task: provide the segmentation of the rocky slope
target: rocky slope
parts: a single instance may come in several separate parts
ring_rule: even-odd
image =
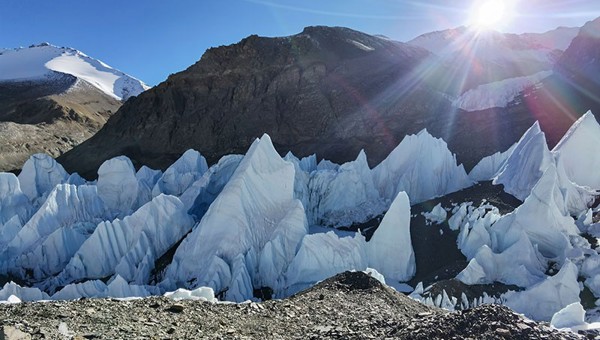
[[[121,105],[123,100],[136,95],[147,88],[144,84],[74,49],[56,47],[46,43],[25,48],[1,50],[0,55],[0,142],[0,171],[20,169],[25,161],[31,154],[42,152],[57,157],[88,138],[98,131]]]
[[[383,285],[373,278],[361,272],[345,272],[327,280],[310,289],[285,300],[273,300],[260,303],[220,304],[196,301],[175,301],[162,297],[149,298],[125,301],[98,299],[90,299],[66,302],[47,302],[6,304],[0,305],[0,316],[5,338],[9,334],[26,339],[60,338],[79,339],[109,338],[114,339],[180,339],[184,338],[247,339],[259,337],[269,339],[359,339],[382,338],[411,339],[488,338],[574,339],[581,338],[573,333],[558,331],[546,325],[527,320],[504,307],[488,305],[461,312],[449,313],[440,309],[425,306]]]

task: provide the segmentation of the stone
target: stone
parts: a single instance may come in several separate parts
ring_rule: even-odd
[[[181,313],[183,312],[185,308],[183,304],[172,304],[168,309],[168,311],[175,313]]]
[[[0,340],[28,340],[32,339],[31,335],[20,330],[12,326],[4,326],[2,327],[2,331],[0,334]]]

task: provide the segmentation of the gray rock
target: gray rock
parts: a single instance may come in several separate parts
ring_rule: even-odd
[[[31,335],[20,330],[12,326],[3,326],[2,328],[2,332],[0,332],[0,340],[28,340],[32,339]]]

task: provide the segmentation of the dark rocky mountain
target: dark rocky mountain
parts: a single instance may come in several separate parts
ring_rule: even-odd
[[[281,154],[291,151],[299,157],[317,152],[318,157],[340,162],[354,159],[361,149],[365,149],[371,166],[382,160],[405,136],[427,128],[434,136],[443,138],[461,162],[469,168],[486,155],[509,148],[537,119],[551,131],[550,142],[555,143],[575,120],[586,111],[584,107],[576,107],[567,117],[558,109],[545,110],[546,107],[562,108],[562,98],[557,105],[555,98],[563,94],[562,81],[556,79],[558,95],[551,91],[552,82],[541,92],[534,88],[530,89],[508,107],[469,112],[454,108],[450,94],[441,91],[439,85],[444,79],[430,69],[440,59],[422,48],[338,27],[308,27],[301,33],[290,37],[270,38],[251,36],[233,45],[209,49],[198,62],[186,70],[170,76],[166,81],[126,103],[95,136],[58,159],[67,170],[79,172],[89,178],[95,177],[96,170],[104,160],[123,154],[131,158],[138,167],[143,164],[163,169],[189,148],[199,150],[212,164],[225,154],[245,152],[252,141],[267,132]]]
[[[0,49],[0,171],[7,171],[19,169],[31,154],[43,152],[56,157],[82,142],[97,132],[114,112],[122,105],[122,101],[143,91],[146,87],[142,82],[110,67],[76,50],[44,43],[39,45],[33,45],[28,48]]]
[[[244,153],[254,138],[268,132],[281,153],[290,150],[299,155],[317,152],[318,156],[338,161],[354,158],[365,147],[372,161],[379,162],[408,133],[418,132],[431,117],[423,113],[444,111],[449,104],[442,96],[421,85],[413,72],[430,54],[423,49],[343,28],[309,27],[299,34],[290,37],[276,38],[249,37],[234,45],[209,49],[197,63],[186,70],[171,76],[162,84],[127,103],[94,138],[59,160],[68,168],[92,177],[103,160],[123,153],[138,163],[163,169],[188,148],[198,149],[211,163],[228,153]]]

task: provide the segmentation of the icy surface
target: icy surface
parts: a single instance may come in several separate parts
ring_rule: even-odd
[[[489,181],[496,177],[505,165],[507,160],[514,150],[518,144],[514,144],[511,148],[503,152],[498,152],[492,155],[485,157],[473,168],[469,174],[469,178],[474,182]]]
[[[458,247],[468,260],[473,259],[478,251],[485,246],[492,247],[492,239],[490,233],[490,229],[494,223],[498,221],[501,217],[497,208],[489,204],[483,203],[476,209],[470,202],[461,204],[449,221],[452,230],[460,230],[457,241]]]
[[[546,258],[564,258],[566,252],[571,246],[567,235],[577,235],[578,230],[573,219],[565,209],[561,190],[558,186],[555,167],[551,165],[533,189],[531,195],[527,197],[522,205],[517,208],[514,212],[504,216],[496,222],[492,229],[492,238],[496,241],[494,247],[495,251],[503,251],[523,237],[523,232]]]
[[[18,178],[13,173],[0,173],[0,228],[16,216],[20,225],[29,219],[31,213],[32,207],[30,206],[29,199],[21,190]]]
[[[198,222],[202,218],[212,203],[221,192],[237,168],[243,157],[240,155],[228,155],[221,158],[218,163],[212,166],[206,171],[202,177],[195,182],[181,195],[180,199],[184,204],[189,214],[193,215]]]
[[[568,305],[553,315],[550,324],[556,328],[574,328],[585,324],[585,311],[583,307],[579,302],[576,302]]]
[[[416,270],[415,256],[411,242],[410,227],[410,208],[409,199],[405,192],[400,192],[395,199],[371,239],[367,244],[368,266],[375,269],[385,277],[389,281],[407,281],[415,274]]]
[[[22,192],[32,201],[43,201],[46,195],[59,184],[64,183],[68,180],[69,176],[62,166],[56,162],[53,158],[45,154],[34,154],[26,161],[18,177]]]
[[[495,82],[481,85],[464,93],[453,101],[453,105],[465,111],[478,111],[498,107],[505,107],[512,102],[526,89],[539,83],[545,78],[551,75],[553,71],[542,71],[531,75],[505,79]]]
[[[107,284],[100,280],[92,280],[81,283],[74,284],[70,284],[66,286],[52,296],[52,300],[72,300],[79,299],[84,297],[89,298],[105,298],[109,297],[114,298],[145,297],[151,295],[149,291],[143,286],[129,284],[121,277],[117,275],[112,281]]]
[[[506,192],[511,194],[520,200],[524,200],[531,192],[531,190],[541,177],[544,172],[553,161],[553,157],[548,148],[544,133],[540,129],[539,122],[531,126],[521,138],[508,157],[498,175],[494,180],[494,184],[503,184]]]
[[[31,270],[34,277],[39,279],[54,273],[64,265],[63,261],[68,260],[69,255],[89,234],[89,227],[86,223],[96,224],[111,216],[102,201],[99,197],[95,186],[79,186],[60,184],[52,191],[45,202],[26,224],[20,229],[13,239],[1,249],[0,264],[10,272],[24,279],[26,269]]]
[[[0,55],[0,81],[45,80],[52,78],[56,72],[71,75],[83,80],[110,96],[120,100],[125,100],[132,96],[136,96],[150,87],[144,83],[113,68],[74,49],[54,46],[47,44],[43,44],[26,48],[21,48],[10,50],[4,50]]]
[[[295,293],[312,285],[315,283],[341,272],[348,270],[366,270],[368,263],[365,247],[366,241],[362,235],[356,234],[352,237],[340,237],[332,232],[309,235],[304,237],[299,250],[289,267],[288,282],[289,288],[286,295]]]
[[[593,189],[600,189],[600,171],[596,171],[600,168],[600,152],[592,146],[600,145],[600,126],[592,113],[589,111],[573,124],[573,125],[553,150],[554,153],[560,153],[559,161],[564,168],[567,176],[571,181],[579,185],[589,187]]]
[[[386,159],[373,169],[373,181],[382,198],[392,201],[400,191],[405,191],[408,195],[412,205],[433,198],[457,191],[472,185],[472,181],[468,177],[462,165],[457,165],[456,158],[448,149],[446,144],[443,140],[431,136],[425,129],[417,134],[406,136],[402,141],[390,154]]]
[[[103,222],[98,225],[91,236],[80,247],[61,273],[51,282],[51,286],[60,286],[84,279],[98,279],[117,274],[128,282],[139,284],[148,283],[155,261],[186,234],[191,228],[193,224],[192,218],[187,214],[180,200],[172,196],[160,195],[123,220],[117,219],[111,222]]]
[[[206,172],[208,168],[205,158],[197,151],[190,149],[185,152],[179,159],[168,168],[157,182],[153,190],[153,195],[157,196],[162,193],[169,195],[179,196]]]
[[[167,270],[167,276],[179,286],[194,287],[205,286],[213,288],[215,292],[227,291],[226,298],[235,301],[243,301],[252,297],[252,277],[272,287],[277,287],[283,280],[281,276],[293,258],[300,242],[308,230],[304,211],[301,202],[294,199],[294,166],[280,157],[275,150],[269,137],[265,135],[254,142],[229,181],[191,234],[187,236],[177,250],[172,263]],[[206,245],[198,248],[198,244]]]
[[[600,297],[600,256],[596,253],[591,256],[587,257],[583,262],[581,268],[581,274],[586,277],[585,284],[592,292],[596,297]]]
[[[518,312],[524,314],[531,319],[550,321],[554,314],[569,305],[580,301],[579,297],[580,289],[577,279],[578,269],[572,262],[566,262],[558,273],[554,276],[548,278],[529,289],[522,292],[512,292],[506,294],[506,305]]]
[[[594,183],[596,176],[593,171],[584,176],[580,161],[587,165],[593,165],[597,156],[585,150],[589,150],[588,143],[595,143],[595,133],[600,132],[600,128],[590,113],[577,121],[553,151],[548,150],[546,139],[537,122],[528,130],[514,147],[497,172],[498,174],[494,179],[493,184],[503,184],[505,191],[522,200],[529,196],[533,187],[549,167],[555,167],[556,184],[561,192],[564,207],[570,214],[577,215],[586,210],[594,201],[597,191],[584,184],[579,184],[574,181],[590,184]],[[484,158],[482,164],[487,163]],[[567,150],[562,152],[561,148]]]
[[[22,287],[13,282],[9,282],[4,285],[0,291],[0,301],[8,301],[11,296],[15,296],[21,301],[30,301],[49,300],[50,296],[36,288]]]
[[[600,236],[596,209],[589,209],[596,196],[595,153],[584,147],[597,144],[600,127],[589,113],[577,122],[552,152],[547,147],[544,135],[535,123],[513,148],[482,160],[468,178],[443,141],[424,132],[408,137],[375,169],[369,169],[364,151],[354,161],[339,165],[323,161],[317,164],[315,155],[301,159],[289,154],[282,160],[267,134],[255,141],[245,155],[227,155],[208,169],[202,155],[190,149],[164,173],[143,166],[137,173],[127,157],[112,158],[100,167],[98,181],[88,183],[76,174],[69,175],[53,159],[38,154],[30,159],[20,176],[0,173],[0,274],[18,278],[36,289],[9,285],[0,290],[0,300],[74,299],[84,297],[120,297],[168,294],[173,298],[214,300],[215,295],[232,302],[253,299],[255,289],[269,287],[276,298],[283,298],[344,270],[371,270],[379,279],[399,288],[417,272],[410,228],[410,204],[468,187],[473,181],[494,179],[524,203],[505,216],[491,203],[453,202],[451,215],[440,203],[424,216],[433,223],[447,222],[469,264],[456,278],[467,284],[503,283],[522,287],[524,291],[508,293],[500,298],[486,295],[470,300],[443,292],[435,297],[422,298],[423,286],[416,286],[414,295],[429,304],[447,308],[472,307],[485,302],[502,302],[535,319],[550,320],[559,310],[576,301],[583,284],[600,299],[600,256],[582,233]],[[330,228],[367,220],[386,212],[369,240],[350,228]],[[573,306],[556,315],[555,323],[562,326],[575,317]]]
[[[468,285],[481,284],[489,284],[497,282],[524,287],[528,287],[538,282],[544,278],[545,265],[545,261],[533,246],[527,237],[524,234],[523,237],[507,249],[501,253],[495,253],[486,245],[482,246],[468,265],[456,278]]]
[[[362,150],[355,161],[346,163],[334,170],[322,170],[311,174],[308,180],[308,201],[306,207],[309,224],[313,224],[337,226],[346,226],[356,223],[360,223],[380,214],[387,208],[374,185],[371,170],[368,166],[366,154]]]
[[[430,212],[425,212],[424,215],[428,223],[432,223],[439,224],[443,222],[447,219],[447,213],[445,209],[441,206],[441,203],[440,203],[434,207]]]
[[[288,276],[288,288],[285,295],[291,294],[308,287],[319,281],[346,270],[367,270],[367,267],[372,268],[385,277],[387,283],[409,280],[414,274],[416,270],[414,254],[411,242],[409,225],[410,221],[410,208],[407,195],[402,191],[396,198],[369,242],[359,233],[349,236],[341,236],[333,232],[312,234],[304,237],[299,250],[289,267]]]
[[[162,172],[159,170],[154,170],[149,168],[145,166],[142,166],[135,175],[138,185],[138,194],[136,202],[136,206],[141,206],[143,203],[151,201],[153,197],[152,194],[152,190],[161,176],[162,176]]]
[[[215,298],[213,289],[209,287],[200,287],[191,291],[182,288],[175,290],[177,291],[169,292],[165,293],[164,296],[176,301],[183,300],[194,300],[211,302],[216,303],[218,300]]]
[[[123,211],[128,213],[137,208],[139,184],[134,167],[128,157],[120,156],[106,161],[98,168],[98,180],[97,185],[99,194],[106,206],[114,211]]]

